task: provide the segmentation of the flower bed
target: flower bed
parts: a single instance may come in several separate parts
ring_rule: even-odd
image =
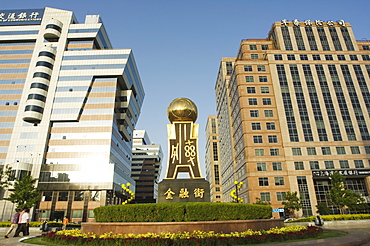
[[[43,240],[68,245],[110,246],[119,245],[131,245],[150,246],[175,245],[180,246],[201,244],[202,245],[237,245],[254,244],[272,242],[280,242],[288,240],[312,238],[316,237],[322,233],[322,229],[317,227],[309,226],[287,226],[280,228],[272,228],[269,230],[254,231],[250,230],[243,232],[236,232],[228,234],[209,232],[194,231],[193,233],[183,232],[185,233],[164,233],[156,234],[152,233],[142,234],[118,234],[106,233],[102,235],[98,235],[91,233],[83,233],[78,229],[47,233],[43,235]]]

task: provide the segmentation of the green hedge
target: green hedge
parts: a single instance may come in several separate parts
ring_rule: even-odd
[[[324,221],[333,221],[352,220],[361,220],[370,219],[370,214],[346,214],[344,215],[325,215],[321,216]],[[287,223],[302,222],[313,222],[316,217],[317,216],[310,216],[312,217],[308,217],[290,221]]]
[[[193,221],[212,221],[235,220],[262,219],[267,219],[272,217],[272,210],[271,206],[251,204],[227,203],[205,203],[164,203],[142,204],[137,204],[115,205],[95,208],[94,213],[96,222],[170,222]]]

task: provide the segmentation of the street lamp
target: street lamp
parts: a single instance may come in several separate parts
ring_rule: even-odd
[[[235,199],[236,204],[237,203],[242,202],[244,201],[239,197],[239,191],[241,188],[243,184],[243,182],[234,181],[235,187],[235,189],[230,192],[230,196]]]

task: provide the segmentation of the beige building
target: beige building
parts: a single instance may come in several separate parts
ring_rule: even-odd
[[[34,178],[38,178],[37,187],[42,192],[39,204],[33,210],[33,220],[59,220],[66,216],[72,221],[93,221],[93,209],[99,206],[118,204],[128,198],[122,191],[121,184],[135,183],[131,176],[132,148],[132,134],[139,115],[144,96],[144,91],[131,49],[113,49],[99,15],[87,15],[83,23],[79,23],[72,12],[53,8],[24,10],[1,10],[0,34],[0,167],[8,165],[12,167],[16,179],[21,179],[23,174],[29,174]],[[0,220],[10,220],[14,210],[14,204],[3,200],[13,188],[9,187],[0,197]]]
[[[223,202],[222,187],[222,181],[220,173],[219,156],[219,147],[218,132],[217,117],[214,115],[208,117],[206,128],[206,149],[205,147],[206,153],[205,157],[206,171],[206,178],[210,184],[210,196],[211,202]]]
[[[369,159],[370,155],[370,135],[368,130],[370,122],[370,41],[356,41],[350,23],[342,21],[283,21],[274,23],[266,39],[247,39],[242,41],[236,58],[222,58],[215,89],[220,148],[220,161],[224,200],[231,201],[230,192],[234,187],[233,181],[241,181],[245,183],[240,192],[240,196],[248,203],[255,203],[257,198],[271,203],[274,209],[282,208],[285,191],[298,191],[302,199],[304,216],[315,214],[317,202],[326,202],[325,194],[329,188],[329,175],[337,170],[346,177],[345,185],[363,196],[369,203],[370,179]],[[282,216],[282,213],[274,212],[274,217]]]

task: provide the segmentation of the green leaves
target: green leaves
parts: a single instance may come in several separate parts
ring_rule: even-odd
[[[14,182],[12,193],[10,194],[8,198],[3,198],[15,204],[16,204],[17,208],[22,209],[26,207],[29,208],[33,207],[39,200],[40,198],[40,193],[35,186],[37,179],[33,179],[30,175],[23,175],[21,180],[18,180]]]

